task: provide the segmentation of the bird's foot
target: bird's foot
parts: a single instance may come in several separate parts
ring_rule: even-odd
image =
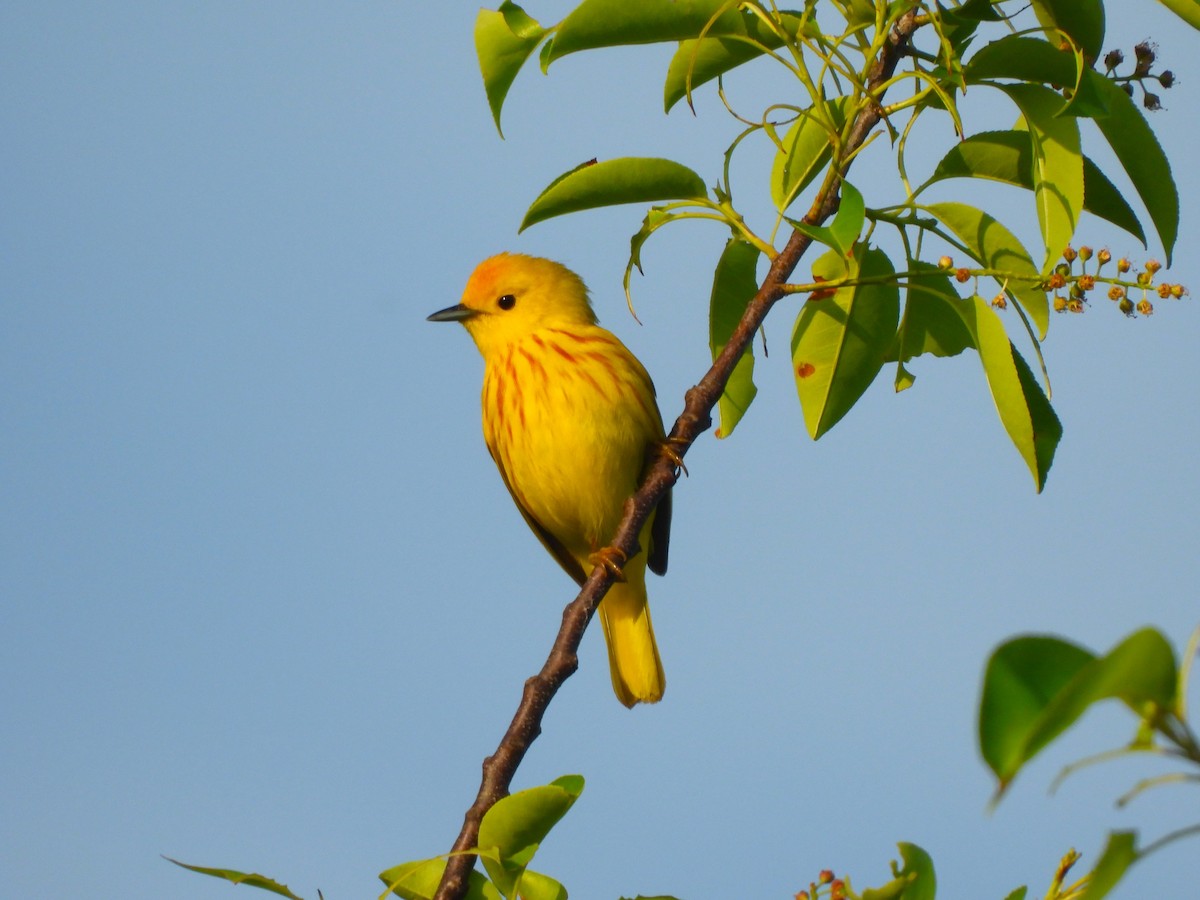
[[[690,442],[682,438],[674,437],[668,437],[659,444],[660,453],[687,477],[689,474],[682,455],[690,445]]]
[[[623,572],[623,567],[627,561],[627,555],[616,547],[608,546],[594,552],[589,556],[589,562],[594,566],[603,567],[616,582],[625,582],[626,578]]]

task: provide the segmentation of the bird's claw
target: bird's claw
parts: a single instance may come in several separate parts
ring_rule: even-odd
[[[686,450],[691,443],[682,438],[668,437],[660,444],[660,453],[687,477],[689,473],[683,459],[682,452]]]
[[[608,546],[594,552],[589,557],[589,562],[594,566],[603,567],[616,582],[626,582],[623,567],[627,561],[627,555],[616,547]]]

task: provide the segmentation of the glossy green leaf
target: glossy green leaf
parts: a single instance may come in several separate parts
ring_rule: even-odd
[[[1130,831],[1111,832],[1105,847],[1096,865],[1089,874],[1089,881],[1085,889],[1079,896],[1079,900],[1101,900],[1108,895],[1128,870],[1138,859],[1140,855],[1136,848],[1136,832]]]
[[[295,900],[302,900],[285,886],[263,875],[250,873],[245,873],[230,869],[204,867],[184,863],[169,857],[163,857],[170,862],[185,869],[202,874],[223,879],[233,883],[254,887]]]
[[[1200,30],[1200,2],[1196,0],[1160,0],[1160,2],[1189,24]]]
[[[1087,665],[1096,658],[1092,653],[1074,644],[1049,636],[1024,636],[1008,640],[992,653],[985,670],[979,709],[978,732],[981,752],[986,762],[1003,786],[1007,785],[1027,760],[1026,749],[1028,736],[1054,697]]]
[[[483,817],[479,828],[478,847],[482,850],[495,850],[501,862],[480,856],[489,876],[504,895],[511,895],[514,884],[519,879],[545,836],[571,807],[583,789],[584,782],[581,776],[574,775],[560,777],[549,784],[514,793],[496,802]]]
[[[919,261],[910,261],[904,312],[894,344],[887,357],[887,361],[905,362],[917,356],[929,354],[939,357],[956,356],[973,345],[973,339],[956,307],[962,302],[947,273],[932,265]]]
[[[636,4],[623,0],[583,0],[559,25],[553,38],[546,59],[547,64],[567,54],[595,48],[686,40],[698,37],[707,26],[711,36],[729,33],[743,33],[747,27],[742,20],[751,14],[738,12],[735,7],[724,0],[640,0]]]
[[[670,61],[664,87],[664,105],[667,112],[691,90],[743,64],[781,47],[784,41],[777,31],[769,27],[756,16],[743,16],[739,21],[739,31],[727,33],[723,36],[684,40]],[[778,21],[792,40],[802,31],[810,37],[818,36],[820,31],[813,17],[806,18],[782,11]]]
[[[926,185],[955,177],[975,177],[997,181],[1032,190],[1034,186],[1032,166],[1033,153],[1030,134],[1023,130],[991,131],[973,135],[955,145],[938,164]],[[1084,210],[1108,221],[1132,234],[1145,244],[1145,234],[1134,212],[1119,191],[1089,157],[1083,156]]]
[[[846,123],[846,112],[850,102],[848,97],[840,97],[826,101],[819,115],[810,109],[792,124],[782,140],[783,148],[776,156],[772,166],[770,188],[773,201],[780,211],[785,210],[828,164],[831,156],[830,135],[826,123],[839,133]]]
[[[541,873],[526,869],[521,877],[517,895],[523,900],[567,900],[568,894],[564,886],[554,879]]]
[[[1060,97],[1056,116],[1095,116],[1108,114],[1109,110],[1104,98],[1096,89],[1093,71],[1081,51],[1063,50],[1042,39],[1027,36],[1011,35],[985,45],[975,54],[964,68],[964,77],[968,83],[987,82],[997,78],[1010,78],[1067,89],[1070,99],[1064,103]]]
[[[1039,274],[1028,254],[1014,235],[994,218],[978,209],[955,202],[928,205],[926,209],[940,220],[967,247],[973,258],[983,266],[1020,275],[1035,276]],[[1008,292],[1022,307],[1037,328],[1039,340],[1044,338],[1049,325],[1049,303],[1045,293],[1030,281],[1010,281],[1008,285]],[[1003,275],[998,280],[1004,282]]]
[[[514,79],[534,49],[546,34],[545,30],[516,4],[505,2],[498,11],[481,9],[476,20],[474,37],[478,59],[488,101],[498,132],[502,133],[500,122],[502,106]]]
[[[998,649],[987,667],[980,707],[980,737],[983,754],[1004,789],[1023,765],[1072,725],[1092,704],[1108,699],[1120,699],[1140,716],[1157,709],[1170,709],[1175,699],[1177,669],[1173,649],[1160,632],[1149,627],[1133,633],[1102,657],[1094,657],[1086,650],[1053,638],[1017,638]]]
[[[1055,28],[1067,35],[1093,60],[1097,59],[1102,51],[1105,31],[1105,17],[1103,3],[1099,0],[1032,0],[1032,6],[1040,22],[1047,28]]]
[[[901,841],[898,845],[903,862],[899,875],[910,879],[910,883],[903,894],[903,900],[936,900],[936,876],[932,859],[927,852],[917,845]]]
[[[615,205],[670,200],[703,200],[708,196],[703,180],[693,170],[668,159],[627,157],[600,162],[586,163],[562,175],[548,186],[529,208],[520,226],[521,231],[538,222],[567,213]]]
[[[714,362],[724,348],[742,317],[749,302],[758,291],[757,266],[761,251],[747,241],[732,237],[727,243],[717,264],[710,302],[710,348]],[[758,392],[753,380],[754,359],[751,347],[747,347],[733,370],[718,404],[719,425],[715,432],[716,437],[725,438],[731,434]]]
[[[438,858],[409,862],[391,868],[378,875],[389,891],[406,900],[431,900],[436,893],[446,866],[446,859]],[[465,900],[504,900],[496,886],[487,880],[483,874],[473,869],[469,873]]]
[[[859,238],[865,223],[865,203],[861,193],[850,182],[842,181],[838,209],[828,228],[832,246],[847,256]]]
[[[1084,175],[1078,123],[1074,118],[1056,115],[1063,105],[1062,98],[1056,93],[1040,85],[1017,84],[999,86],[1020,109],[1032,138],[1032,171],[1035,201],[1041,233],[1046,250],[1042,271],[1047,274],[1061,256],[1073,236],[1084,201]]]
[[[1169,163],[1152,130],[1130,97],[1111,80],[1093,72],[1090,76],[1111,110],[1108,116],[1095,118],[1096,123],[1124,169],[1147,210],[1161,241],[1169,265],[1178,233],[1179,219],[1179,199]]]
[[[958,309],[972,335],[996,409],[1008,435],[1032,474],[1038,493],[1043,489],[1062,431],[1061,424],[1025,361],[1012,343],[998,314],[985,300],[977,296],[958,305]]]
[[[880,282],[840,288],[829,296],[808,300],[801,309],[791,340],[793,370],[808,431],[814,440],[824,434],[850,410],[878,373],[895,338],[899,315],[899,291],[894,282],[884,280]],[[813,262],[813,277],[824,280],[870,278],[885,278],[895,273],[890,261],[884,252],[858,245],[850,257],[833,250]]]
[[[1147,704],[1163,709],[1170,709],[1175,697],[1177,668],[1172,647],[1158,630],[1146,627],[1130,635],[1106,655],[1093,661],[1076,675],[1056,696],[1029,733],[1026,744],[1027,760],[1073,724],[1092,704],[1107,699],[1120,699],[1141,716]]]
[[[1003,900],[1025,900],[1028,891],[1027,886],[1020,886],[1008,894]]]
[[[999,78],[1008,78],[1066,88],[1075,84],[1077,79],[1076,63],[1072,55],[1057,48],[1044,39],[1026,36],[1009,35],[980,47],[964,65],[964,74],[969,84]]]

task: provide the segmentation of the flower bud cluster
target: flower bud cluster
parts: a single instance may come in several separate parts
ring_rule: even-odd
[[[1164,282],[1155,283],[1155,277],[1163,265],[1154,259],[1146,261],[1138,272],[1133,273],[1133,263],[1123,256],[1116,261],[1116,277],[1103,275],[1104,266],[1112,261],[1112,255],[1107,248],[1095,252],[1087,245],[1078,249],[1069,246],[1063,251],[1062,260],[1041,284],[1042,291],[1053,293],[1052,306],[1056,312],[1082,313],[1088,304],[1088,297],[1096,288],[1098,283],[1108,285],[1107,298],[1117,304],[1120,312],[1129,317],[1137,315],[1149,316],[1155,311],[1149,295],[1154,292],[1161,299],[1180,299],[1189,292],[1183,285]],[[1130,297],[1130,290],[1141,292],[1140,301]],[[1088,271],[1087,262],[1094,258],[1096,262],[1093,272]],[[1079,272],[1075,271],[1075,262],[1079,262]]]
[[[1130,97],[1134,96],[1135,83],[1142,91],[1142,104],[1148,111],[1157,111],[1163,109],[1160,96],[1147,88],[1147,82],[1156,82],[1164,89],[1171,89],[1178,81],[1172,71],[1166,70],[1156,73],[1152,71],[1157,58],[1157,45],[1147,41],[1143,41],[1134,47],[1134,69],[1130,75],[1121,75],[1116,71],[1125,61],[1125,54],[1119,49],[1110,50],[1104,57],[1105,73],[1118,83]]]

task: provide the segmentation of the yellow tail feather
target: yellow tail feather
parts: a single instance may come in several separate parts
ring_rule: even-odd
[[[601,602],[598,610],[608,650],[611,676],[615,694],[627,708],[639,703],[652,703],[661,700],[665,687],[665,677],[654,636],[644,582],[644,571],[637,573],[631,565],[626,572],[629,582],[614,584]]]

